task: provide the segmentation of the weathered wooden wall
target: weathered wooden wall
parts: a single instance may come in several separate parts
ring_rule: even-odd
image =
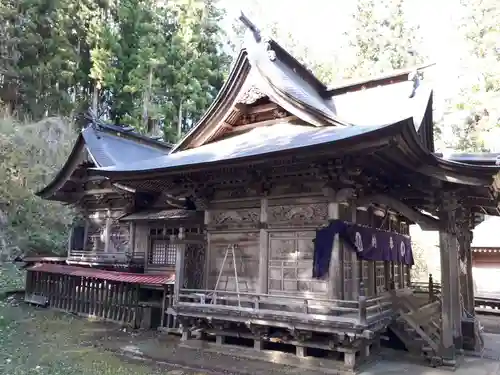
[[[29,302],[32,295],[45,297],[48,305],[53,308],[87,316],[91,316],[135,326],[138,314],[139,304],[139,285],[105,280],[90,277],[86,277],[28,271],[26,282],[26,298]]]
[[[224,257],[229,246],[236,245],[235,254],[236,274],[238,278],[240,291],[256,292],[259,273],[259,239],[260,205],[258,198],[248,200],[221,202],[213,202],[206,215],[206,227],[208,255],[206,262],[206,273],[205,282],[208,289],[215,288],[219,273],[223,265]],[[236,281],[234,268],[233,257],[228,254],[217,289],[228,290],[236,290]]]
[[[247,197],[227,199],[228,193],[220,192],[219,198],[212,201],[206,215],[207,251],[205,287],[210,290],[214,288],[228,247],[236,244],[236,267],[240,291],[287,295],[328,297],[328,288],[332,288],[330,280],[312,279],[314,244],[317,229],[327,224],[330,219],[336,218],[385,230],[390,230],[407,234],[407,226],[402,225],[394,214],[385,215],[385,211],[361,207],[354,207],[345,202],[339,204],[335,203],[338,208],[337,215],[331,212],[329,199],[323,194],[313,190],[303,194],[272,194],[262,197]],[[408,284],[408,270],[406,266],[387,262],[359,261],[355,253],[339,241],[337,262],[341,263],[339,270],[343,273],[343,278],[337,278],[335,288],[341,288],[337,298],[356,300],[359,296],[360,280],[363,280],[365,296],[379,295],[390,287],[390,281],[394,279],[394,287],[401,288]],[[219,290],[236,291],[236,282],[232,256],[228,254],[218,287]]]
[[[312,273],[314,250],[314,240],[317,228],[328,223],[328,212],[327,199],[323,196],[317,195],[306,197],[297,196],[287,197],[269,197],[267,213],[267,224],[269,240],[268,245],[269,263],[268,278],[268,290],[269,294],[304,295],[326,297],[328,280],[312,279]]]

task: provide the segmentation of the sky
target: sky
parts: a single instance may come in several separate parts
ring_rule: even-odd
[[[313,0],[292,2],[288,0],[221,0],[221,4],[226,8],[228,15],[227,22],[235,19],[241,10],[248,14],[252,14],[252,10],[256,8],[255,3],[260,10],[258,19],[251,19],[257,26],[277,22],[278,26],[283,32],[292,34],[297,42],[308,47],[310,53],[320,60],[326,60],[336,49],[340,45],[334,41],[340,37],[343,32],[349,28],[356,2],[344,0]],[[408,9],[406,13],[410,22],[420,27],[423,40],[423,52],[429,56],[429,60],[435,63],[436,76],[439,77],[437,84],[444,95],[456,89],[456,77],[460,68],[460,56],[463,50],[454,22],[459,15],[456,11],[459,0],[407,0]]]
[[[262,31],[266,35],[265,25],[276,23],[281,33],[292,35],[297,44],[308,49],[308,59],[312,61],[331,61],[333,55],[343,57],[340,38],[345,31],[349,30],[356,4],[356,1],[338,0],[312,0],[291,2],[286,0],[220,0],[220,4],[227,9],[226,27],[229,31],[230,26],[243,10]],[[461,12],[460,0],[406,0],[406,16],[409,23],[419,27],[422,40],[420,50],[435,66],[427,70],[425,76],[427,80],[431,80],[434,90],[435,118],[439,120],[445,113],[445,99],[457,95],[461,87],[471,87],[468,83],[476,79],[474,70],[467,67],[468,56],[466,48],[458,29],[459,20],[462,16]],[[500,151],[500,129],[497,136],[488,138],[490,148]],[[464,114],[454,112],[452,121],[460,121],[459,117]]]

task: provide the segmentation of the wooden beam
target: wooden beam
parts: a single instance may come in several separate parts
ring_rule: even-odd
[[[394,198],[383,194],[375,194],[370,196],[364,197],[357,200],[357,205],[362,205],[370,203],[374,203],[384,205],[393,209],[405,216],[414,222],[418,224],[425,230],[440,230],[440,224],[439,220],[423,214],[417,210]]]
[[[270,103],[258,105],[254,106],[242,103],[237,103],[234,108],[237,111],[245,115],[255,114],[272,111],[272,110],[277,109],[280,107],[278,105],[274,103]]]
[[[227,134],[233,134],[235,133],[253,129],[253,128],[273,125],[273,124],[291,121],[297,120],[297,116],[289,116],[278,119],[272,119],[253,123],[245,125],[233,126],[231,132]]]

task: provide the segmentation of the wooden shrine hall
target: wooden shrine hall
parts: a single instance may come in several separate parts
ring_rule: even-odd
[[[455,364],[456,349],[477,349],[482,344],[475,318],[470,252],[471,232],[478,214],[497,215],[497,199],[492,192],[493,178],[500,168],[493,162],[478,163],[470,154],[447,157],[434,153],[432,109],[432,91],[417,68],[417,74],[401,73],[379,79],[329,88],[273,40],[263,38],[253,24],[242,18],[248,29],[246,47],[239,55],[222,90],[198,124],[166,155],[137,162],[90,169],[90,175],[106,177],[111,183],[125,186],[137,194],[168,194],[192,202],[196,211],[203,211],[204,244],[194,252],[182,244],[177,247],[173,306],[167,310],[180,322],[184,340],[195,332],[214,337],[219,344],[232,337],[251,339],[258,350],[275,341],[295,346],[297,354],[304,357],[312,349],[323,349],[342,359],[345,367],[353,368],[379,347],[381,334],[390,328],[413,353],[426,355],[433,364]],[[409,270],[413,259],[408,227],[415,223],[426,229],[439,231],[442,272],[442,294],[423,298],[413,291]]]
[[[340,361],[338,365],[353,369],[378,349],[382,335],[389,330],[403,342],[409,352],[427,357],[433,365],[455,363],[457,349],[479,350],[482,342],[475,317],[470,242],[478,214],[498,215],[494,179],[500,168],[494,159],[462,154],[446,156],[434,153],[432,107],[433,93],[420,68],[373,79],[328,88],[275,41],[263,38],[255,26],[242,16],[248,31],[245,48],[240,52],[221,91],[197,125],[175,146],[137,137],[133,132],[94,123],[82,132],[83,142],[55,179],[39,196],[76,205],[82,210],[84,222],[72,231],[67,262],[72,264],[73,285],[52,279],[69,265],[32,265],[27,279],[33,295],[67,296],[50,306],[78,308],[82,293],[84,314],[95,311],[105,318],[115,313],[91,304],[110,295],[122,302],[127,322],[135,321],[141,305],[161,308],[160,327],[180,329],[183,339],[213,337],[221,344],[235,337],[251,340],[255,349],[262,350],[277,342],[294,346],[299,357],[320,349]],[[410,276],[413,257],[409,228],[413,224],[440,232],[442,292],[417,293]],[[157,277],[153,283],[131,278],[131,272]],[[104,273],[82,276],[83,267],[99,268]],[[118,286],[119,281],[140,286]],[[173,290],[167,292],[167,283],[173,284]]]

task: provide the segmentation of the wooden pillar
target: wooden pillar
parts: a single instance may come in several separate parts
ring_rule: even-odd
[[[441,261],[441,287],[442,309],[441,350],[441,355],[447,359],[455,359],[455,348],[453,338],[452,305],[451,290],[449,281],[451,275],[450,271],[449,256],[450,251],[449,240],[449,234],[442,231],[439,234],[440,255]]]
[[[85,251],[87,250],[88,238],[89,225],[89,221],[88,217],[85,218],[84,229],[84,233],[83,246],[83,250]],[[70,255],[69,253],[68,255]]]
[[[399,278],[398,283],[399,281],[399,287],[401,288],[405,287],[405,267],[403,262],[401,262],[397,265],[399,269]],[[398,220],[399,234],[405,234],[404,227],[400,220],[399,222]]]
[[[179,300],[180,291],[182,287],[184,280],[185,251],[186,244],[180,242],[177,246],[176,263],[175,272],[174,295],[174,301],[176,304]]]
[[[132,221],[131,221],[129,225],[129,253],[133,260],[135,257],[135,247],[136,223]]]
[[[107,209],[106,213],[105,230],[104,253],[105,251],[105,253],[109,252],[110,244],[110,234],[112,221],[111,218],[111,213],[110,209]]]
[[[460,250],[459,262],[460,270],[459,269],[460,290],[465,314],[461,314],[462,342],[462,347],[467,350],[474,351],[481,351],[483,347],[483,342],[478,324],[475,320],[474,288],[472,274],[472,261],[471,244],[473,235],[471,230],[473,221],[469,211],[462,218],[459,227],[460,232],[458,237]]]
[[[459,254],[458,241],[456,233],[452,233],[449,238],[451,247],[449,255],[450,273],[450,288],[452,308],[453,332],[456,348],[462,348],[462,331],[461,326],[463,307],[460,296],[459,267]]]
[[[387,262],[387,266],[388,270],[387,271],[388,277],[388,281],[385,282],[388,283],[390,291],[396,288],[395,281],[395,275],[394,262]],[[388,231],[392,231],[393,229],[392,216],[388,216]]]
[[[467,311],[473,316],[475,316],[475,302],[474,287],[472,271],[473,264],[472,259],[472,252],[471,245],[473,236],[472,235],[472,231],[469,231],[469,235],[467,239],[466,256],[465,258],[466,262],[466,276],[467,280],[466,284],[467,292],[467,301],[466,303],[467,307]]]
[[[204,276],[203,284],[205,289],[210,289],[214,286],[209,285],[210,277],[209,278],[210,273],[211,245],[211,235],[208,229],[210,222],[211,217],[210,212],[207,208],[204,212],[204,229],[206,237],[205,261],[205,269],[203,274]]]
[[[362,260],[358,261],[357,253],[354,249],[351,252],[351,262],[352,272],[351,299],[355,301],[358,297],[360,288],[360,276],[362,279],[362,272],[360,272],[360,267],[362,271]],[[355,225],[357,218],[357,208],[355,203],[351,201],[351,222]]]
[[[376,266],[377,262],[375,261],[370,261],[368,267],[368,273],[367,277],[368,281],[367,289],[368,293],[368,296],[376,296],[377,294],[377,289],[376,284],[377,280],[376,275]],[[375,224],[373,211],[372,206],[368,208],[369,221],[370,227],[375,230]]]
[[[460,228],[462,232],[459,237],[460,257],[459,264],[460,262],[460,291],[462,295],[464,308],[468,315],[473,317],[475,315],[474,302],[474,292],[472,274],[472,257],[471,252],[472,232],[469,227]]]
[[[329,268],[328,287],[327,293],[329,299],[334,299],[339,300],[343,299],[343,253],[341,250],[339,234],[336,234],[334,240],[332,250],[332,254]],[[328,219],[330,220],[339,219],[340,215],[339,210],[339,203],[335,202],[330,202],[328,205]]]
[[[71,227],[69,233],[68,238],[67,251],[67,255],[69,258],[72,248],[72,240],[74,233],[74,227]]]
[[[268,204],[268,200],[267,196],[263,196],[260,201],[260,222],[259,245],[259,266],[258,289],[258,293],[263,294],[268,294],[268,283],[269,245],[267,223]]]
[[[462,318],[462,307],[460,299],[459,266],[458,260],[459,256],[458,240],[457,233],[459,233],[457,218],[462,212],[458,200],[452,194],[445,194],[443,197],[442,211],[440,215],[441,226],[440,239],[441,270],[442,300],[442,330],[441,334],[442,354],[443,358],[453,360],[455,359],[455,350],[457,347],[461,348],[463,344],[463,340],[461,324]]]

